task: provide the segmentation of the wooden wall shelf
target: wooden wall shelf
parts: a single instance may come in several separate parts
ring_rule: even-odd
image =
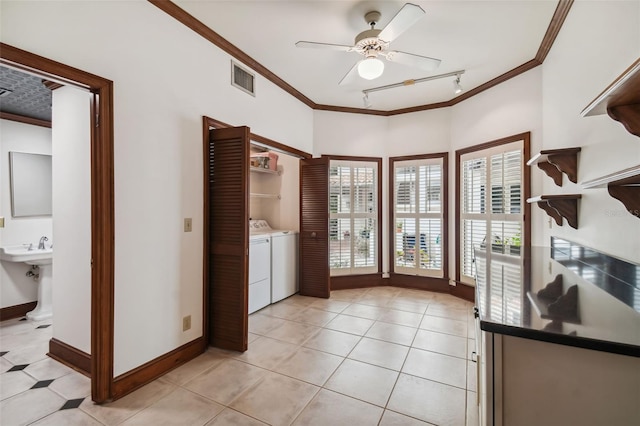
[[[640,165],[634,167],[628,168],[599,178],[584,182],[582,185],[584,189],[597,188],[607,188],[610,195],[624,204],[630,214],[640,218]]]
[[[636,136],[640,136],[640,57],[620,76],[612,83],[595,99],[581,112],[582,116],[588,116],[604,114],[605,112],[613,119],[623,124],[627,131]]]
[[[554,219],[558,226],[562,226],[562,218],[566,219],[568,224],[574,229],[578,229],[578,201],[581,197],[581,194],[568,194],[566,195],[543,195],[527,199],[527,203],[536,203],[542,209],[547,212],[548,215]]]
[[[549,176],[553,179],[554,183],[558,186],[562,186],[562,173],[566,174],[570,181],[577,184],[577,155],[581,148],[571,148],[548,150],[542,150],[527,162],[528,167],[535,164]]]

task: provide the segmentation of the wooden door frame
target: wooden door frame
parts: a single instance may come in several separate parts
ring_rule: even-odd
[[[112,397],[114,353],[114,209],[113,106],[113,82],[103,78],[0,42],[0,63],[39,75],[46,79],[86,89],[95,95],[91,113],[91,233],[91,254],[92,258],[91,279],[91,378],[92,400],[98,403],[108,402]]]

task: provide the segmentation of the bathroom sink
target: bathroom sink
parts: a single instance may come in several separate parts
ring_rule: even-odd
[[[23,262],[32,265],[47,265],[52,263],[53,248],[48,248],[42,249],[32,248],[30,251],[27,246],[21,245],[17,245],[15,246],[10,246],[0,247],[0,259],[3,260],[13,262]]]

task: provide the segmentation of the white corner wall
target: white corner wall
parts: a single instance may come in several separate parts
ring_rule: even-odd
[[[579,1],[574,3],[554,44],[543,65],[543,149],[571,147],[582,147],[578,160],[578,184],[573,184],[564,175],[562,187],[558,187],[547,177],[543,177],[543,191],[548,194],[563,193],[583,194],[579,204],[578,230],[574,230],[566,224],[560,227],[553,222],[550,229],[545,223],[543,234],[546,243],[553,234],[636,263],[640,263],[640,221],[628,213],[622,203],[609,196],[606,189],[582,189],[581,183],[625,168],[640,165],[640,139],[627,132],[622,125],[607,116],[580,117],[580,112],[640,56],[640,1]]]
[[[91,354],[91,170],[90,166],[91,154],[90,104],[92,97],[91,93],[69,86],[65,86],[53,91],[52,123],[53,161],[53,238],[50,242],[54,244],[53,268],[53,337],[86,353]]]
[[[115,376],[120,375],[202,336],[203,288],[202,278],[203,198],[202,116],[206,115],[233,125],[247,125],[256,133],[306,152],[312,152],[313,113],[308,107],[260,76],[256,78],[257,96],[252,97],[230,85],[230,57],[207,41],[148,2],[0,2],[0,34],[3,42],[114,81],[115,179]],[[193,233],[182,233],[184,217],[193,217]],[[192,315],[192,329],[182,332],[182,317]]]
[[[10,151],[44,154],[52,154],[52,133],[50,128],[37,126],[1,119],[0,124],[0,216],[5,218],[5,227],[0,229],[0,246],[18,245],[26,243],[37,243],[40,237],[44,235],[51,237],[52,233],[52,217],[25,217],[13,218],[11,214],[11,202],[9,156]],[[0,308],[13,306],[36,301],[37,297],[37,284],[33,279],[24,276],[31,266],[21,263],[0,261]]]

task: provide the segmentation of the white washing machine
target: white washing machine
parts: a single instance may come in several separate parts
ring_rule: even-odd
[[[251,234],[249,244],[249,280],[248,311],[250,314],[270,304],[271,302],[271,237],[267,234]]]
[[[266,220],[250,220],[249,228],[252,238],[259,235],[264,236],[268,235],[271,241],[270,252],[270,266],[271,276],[270,282],[271,286],[270,303],[274,303],[292,295],[298,291],[298,233],[294,231],[272,229]]]

